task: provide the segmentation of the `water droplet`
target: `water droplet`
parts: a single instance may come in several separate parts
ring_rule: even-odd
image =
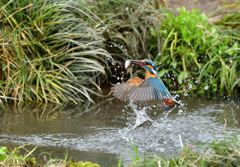
[[[180,110],[179,109],[178,114],[182,114],[183,112],[184,111]]]
[[[192,84],[189,84],[189,90],[193,89],[192,88]]]

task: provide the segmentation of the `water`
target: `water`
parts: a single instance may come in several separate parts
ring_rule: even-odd
[[[63,159],[67,149],[69,156],[76,160],[91,161],[105,167],[116,165],[122,152],[125,167],[130,161],[129,153],[134,142],[137,146],[140,155],[147,154],[156,154],[161,156],[163,151],[169,158],[180,153],[181,149],[180,136],[183,143],[195,143],[208,142],[213,140],[213,136],[219,137],[223,136],[223,129],[226,118],[228,133],[236,133],[240,128],[240,112],[239,100],[230,100],[219,98],[194,97],[188,96],[186,97],[178,97],[183,105],[170,112],[163,112],[160,105],[154,105],[142,108],[130,103],[116,100],[97,98],[95,105],[76,106],[72,105],[66,106],[42,106],[28,105],[19,107],[12,105],[4,109],[0,109],[0,144],[11,148],[29,143],[38,143],[38,147],[34,155],[39,161],[43,161],[43,153],[46,152],[52,153],[52,157],[56,157]],[[29,150],[34,146],[28,146]]]

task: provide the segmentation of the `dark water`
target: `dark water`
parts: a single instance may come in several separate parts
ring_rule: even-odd
[[[240,107],[238,99],[233,100],[221,98],[205,97],[192,97],[188,96],[177,98],[182,102],[183,106],[176,108],[170,112],[163,112],[160,105],[156,105],[140,108],[133,104],[107,98],[101,98],[95,99],[96,103],[95,105],[76,106],[72,105],[64,106],[42,106],[28,105],[19,107],[12,105],[0,110],[0,145],[6,146],[11,148],[29,143],[38,143],[38,148],[34,153],[34,157],[38,157],[38,161],[42,161],[44,152],[52,153],[52,157],[57,157],[63,159],[67,149],[68,151],[68,156],[76,160],[91,161],[105,167],[116,165],[122,152],[125,167],[129,162],[130,157],[128,153],[131,149],[130,147],[135,142],[139,150],[139,154],[154,154],[161,155],[162,151],[170,157],[179,153],[181,149],[179,135],[184,143],[195,143],[208,142],[213,140],[213,136],[219,137],[223,136],[224,118],[227,122],[227,133],[237,133],[240,128]],[[28,150],[34,146],[27,146]]]

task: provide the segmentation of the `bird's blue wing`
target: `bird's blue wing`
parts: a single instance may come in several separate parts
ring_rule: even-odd
[[[147,79],[146,81],[149,82],[148,84],[152,87],[154,91],[154,95],[155,99],[157,99],[165,101],[169,98],[173,98],[172,97],[170,93],[166,87],[165,86],[161,79],[157,78],[153,78],[151,77]],[[150,80],[148,81],[147,81],[148,79]]]
[[[146,79],[143,83],[138,86],[133,88],[127,93],[128,99],[133,101],[134,102],[145,104],[149,104],[150,102],[158,100],[165,101],[172,98],[171,94],[170,93],[165,86],[161,79],[157,78],[149,77],[151,78]]]

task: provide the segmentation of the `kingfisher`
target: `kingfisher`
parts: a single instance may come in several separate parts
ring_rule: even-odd
[[[125,82],[124,82],[120,84],[113,84],[111,88],[113,96],[120,100],[126,100],[133,101],[133,103],[144,105],[148,105],[153,103],[156,102],[161,101],[161,106],[162,104],[163,111],[168,111],[174,108],[179,105],[180,105],[170,93],[162,81],[158,76],[157,73],[157,69],[156,65],[153,61],[145,59],[141,60],[131,60],[127,59],[125,62],[125,69],[126,69],[132,64],[138,65],[142,67],[146,70],[145,79],[142,79],[138,77],[131,78]]]

